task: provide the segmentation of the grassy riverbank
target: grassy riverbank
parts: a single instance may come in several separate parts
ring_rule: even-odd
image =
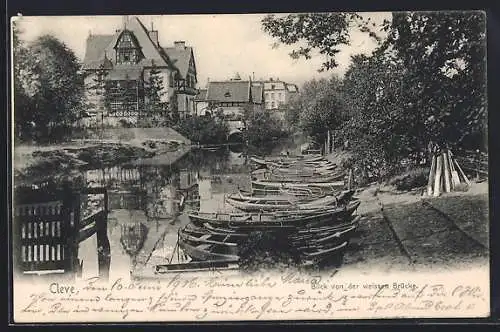
[[[357,195],[363,201],[357,213],[362,215],[358,237],[354,240],[345,257],[343,269],[368,271],[375,270],[386,272],[407,271],[466,269],[474,265],[488,266],[488,232],[489,226],[488,209],[488,183],[472,183],[468,191],[443,194],[441,197],[430,197],[422,196],[423,188],[401,192],[388,185],[372,185],[360,190]]]
[[[15,184],[26,183],[51,179],[57,180],[62,177],[72,177],[81,170],[111,166],[131,161],[138,161],[159,155],[170,154],[183,154],[191,146],[192,142],[171,128],[108,128],[85,138],[73,140],[69,142],[45,145],[23,144],[15,145],[13,151],[13,165]]]

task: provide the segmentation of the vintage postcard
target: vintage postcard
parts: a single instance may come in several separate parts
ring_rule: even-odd
[[[428,12],[325,12],[321,13],[125,16],[18,16],[11,19],[11,49],[13,173],[11,236],[14,323],[284,320],[321,320],[391,318],[473,318],[490,316],[490,277],[486,62],[486,14],[480,11]]]

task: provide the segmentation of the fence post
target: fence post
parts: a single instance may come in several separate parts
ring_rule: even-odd
[[[79,235],[80,213],[80,193],[73,191],[71,185],[68,183],[64,183],[62,192],[63,196],[62,198],[63,202],[62,211],[62,236],[66,236],[66,243],[63,250],[62,255],[64,255],[64,266],[65,274],[69,277],[73,279],[77,270],[78,260],[78,249],[79,243],[78,239]]]
[[[22,227],[21,222],[21,218],[18,214],[18,210],[16,207],[17,204],[20,204],[18,195],[14,194],[13,205],[13,210],[11,223],[12,237],[12,244],[11,251],[13,254],[11,255],[13,267],[14,274],[22,274],[22,256],[21,258],[22,251],[21,246],[22,248],[21,229]]]
[[[102,216],[96,220],[96,233],[97,241],[98,263],[98,270],[100,280],[108,281],[109,277],[110,259],[110,245],[109,240],[107,234],[108,210],[108,193],[106,188],[104,191],[104,208]]]
[[[480,176],[481,154],[479,150],[476,150],[477,154],[476,159],[477,157],[476,168],[476,181],[478,181],[480,180]]]

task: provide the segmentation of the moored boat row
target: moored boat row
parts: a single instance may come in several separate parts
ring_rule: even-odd
[[[259,261],[260,256],[273,254],[277,258],[283,254],[300,266],[321,266],[330,263],[339,264],[350,241],[357,231],[359,218],[355,213],[360,204],[353,190],[345,190],[344,181],[339,181],[345,175],[333,164],[319,156],[298,157],[261,158],[252,157],[253,162],[265,168],[267,173],[274,175],[266,180],[251,180],[252,192],[240,191],[236,193],[225,195],[225,204],[234,210],[230,212],[205,212],[199,211],[188,214],[190,223],[178,231],[178,245],[191,259],[191,265],[201,266],[203,261],[212,266],[247,263],[251,261]]]

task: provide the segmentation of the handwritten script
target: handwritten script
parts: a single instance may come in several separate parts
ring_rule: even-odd
[[[489,309],[488,288],[481,285],[466,283],[417,282],[396,280],[392,282],[366,281],[356,280],[352,282],[337,278],[333,275],[303,275],[291,272],[278,276],[254,275],[237,277],[219,276],[203,277],[178,274],[163,276],[161,280],[149,281],[133,281],[120,278],[104,283],[97,278],[91,278],[73,285],[55,282],[42,286],[31,287],[29,292],[23,292],[22,297],[16,301],[15,306],[18,318],[34,321],[120,321],[169,320],[173,321],[190,320],[321,319],[389,317],[474,317],[478,314],[487,314]]]

